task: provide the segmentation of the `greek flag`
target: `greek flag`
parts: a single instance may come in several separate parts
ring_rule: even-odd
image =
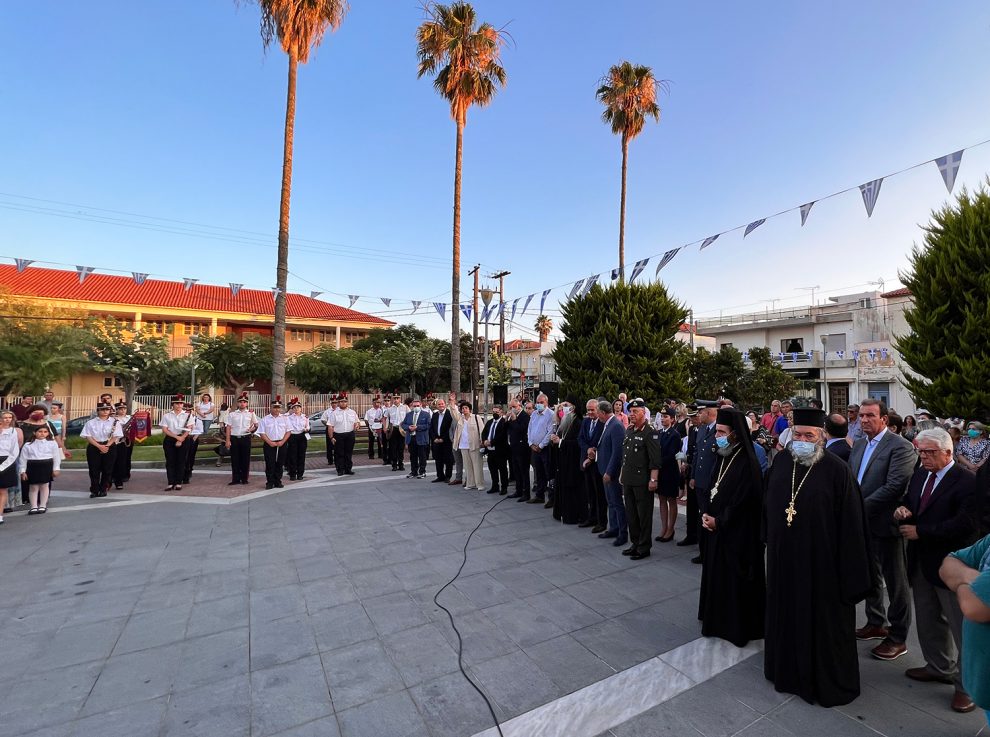
[[[702,244],[699,250],[703,250],[712,244],[718,238],[720,234],[716,234],[705,239]]]
[[[600,274],[588,278],[585,282],[584,288],[581,294],[582,297],[588,294],[590,290],[598,281]]]
[[[571,290],[568,295],[568,300],[573,299],[577,295],[581,288],[584,282],[583,279],[576,282],[573,286]],[[542,313],[542,303],[541,305],[541,315]]]
[[[82,284],[87,276],[95,270],[95,267],[85,266],[81,266],[77,265],[76,269],[79,275],[79,283]]]
[[[349,304],[349,308],[353,308],[354,305],[358,300],[360,296],[358,295],[348,295],[349,300],[350,300]]]
[[[413,311],[412,315],[413,314],[415,314],[418,310],[421,304],[421,301],[412,301]]]
[[[460,307],[462,313],[468,321],[471,319],[472,311],[472,304],[461,304]]]
[[[232,296],[236,297],[243,286],[243,283],[229,283],[229,285]]]
[[[623,272],[623,269],[619,268],[613,268],[611,271],[611,279],[613,282],[617,280]]]
[[[761,226],[765,221],[765,217],[750,223],[746,228],[744,232],[744,238],[757,228]]]
[[[433,303],[434,308],[444,321],[445,319],[446,303]]]
[[[956,152],[934,160],[941,174],[948,191],[951,193],[961,162],[963,149]]]
[[[634,283],[636,279],[645,269],[649,261],[649,257],[638,261],[635,263],[631,274],[629,280],[630,284]]]
[[[311,299],[315,299],[320,296],[323,292],[319,291],[311,291],[310,293],[310,297]]]
[[[660,271],[668,264],[670,263],[680,250],[680,248],[675,248],[664,253],[657,265],[655,275],[659,275]]]
[[[18,273],[22,273],[30,264],[34,262],[33,260],[20,258],[15,258],[16,268]]]
[[[273,302],[277,302],[279,297],[282,293],[282,290],[278,287],[274,287],[271,289],[273,297]]]
[[[805,224],[808,216],[812,207],[816,203],[813,201],[800,206],[801,226],[803,227]]]
[[[522,310],[521,315],[525,315],[526,312],[531,302],[535,295],[536,294],[532,294],[527,297]]]
[[[540,308],[540,313],[542,316],[546,300],[552,289],[548,289],[543,291],[541,299]]]
[[[132,272],[132,277],[135,283],[140,286],[144,284],[149,274],[147,273]]]
[[[859,186],[868,217],[871,217],[879,195],[883,177]]]
[[[386,307],[389,307],[391,302],[391,298],[387,298],[383,297],[381,298],[380,298]]]
[[[184,291],[189,291],[194,284],[199,281],[198,279],[192,278],[183,278],[183,285]]]
[[[510,323],[514,318],[516,313],[517,307],[518,301],[519,303],[520,298],[518,298],[512,302],[512,306],[510,316]]]

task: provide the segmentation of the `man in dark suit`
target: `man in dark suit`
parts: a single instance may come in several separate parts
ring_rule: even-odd
[[[401,424],[401,428],[405,433],[406,442],[409,448],[411,471],[406,478],[415,478],[422,479],[426,477],[426,463],[429,444],[430,417],[428,412],[422,408],[422,401],[417,397],[412,400],[410,409]]]
[[[486,492],[490,494],[495,493],[506,495],[508,490],[508,459],[510,450],[509,446],[507,421],[503,416],[503,409],[501,405],[494,405],[492,409],[493,416],[485,425],[482,431],[482,447],[486,455],[492,486]]]
[[[598,535],[600,539],[615,538],[612,545],[619,547],[626,544],[628,537],[628,529],[622,490],[619,477],[621,470],[625,432],[620,421],[614,417],[611,402],[599,402],[598,419],[603,425],[596,452],[596,462],[603,481],[608,510],[607,515],[608,529]]]
[[[437,476],[432,483],[446,482],[450,480],[453,468],[453,459],[451,435],[451,427],[454,421],[453,416],[446,406],[445,400],[437,399],[437,411],[430,416],[429,433],[429,438],[435,462]]]
[[[532,403],[528,403],[530,410],[525,410],[520,400],[513,400],[510,404],[509,414],[507,418],[507,424],[509,447],[509,459],[513,466],[513,474],[515,482],[515,491],[507,498],[516,498],[518,502],[525,502],[529,500],[531,495],[530,467],[530,449],[528,443],[528,425]]]
[[[685,496],[685,537],[675,544],[679,547],[697,545],[700,516],[696,497],[690,485],[697,445],[698,427],[701,421],[697,405],[693,402],[686,405],[687,417],[686,438],[687,438],[685,458],[681,464],[682,484]]]
[[[598,409],[600,400],[593,399],[586,402],[586,415],[582,422],[578,438],[585,496],[582,508],[583,515],[578,527],[591,527],[593,534],[599,534],[607,529],[607,505],[604,494],[604,487],[595,460],[595,456],[603,425],[598,419]]]
[[[826,449],[848,462],[849,456],[851,452],[851,447],[847,441],[848,423],[845,417],[841,414],[837,413],[833,413],[827,417],[825,422],[826,444]]]
[[[909,573],[914,603],[918,637],[926,664],[922,667],[907,669],[906,676],[916,681],[952,684],[956,688],[950,708],[963,713],[975,710],[975,704],[963,688],[961,679],[962,613],[956,596],[945,585],[938,574],[941,563],[950,552],[970,546],[977,538],[977,528],[973,513],[975,475],[953,462],[953,443],[947,432],[939,427],[919,432],[915,440],[922,466],[912,475],[903,505],[895,510],[894,517],[900,523],[899,532],[907,542]]]
[[[717,413],[717,402],[706,400],[696,400],[700,420],[693,463],[689,485],[695,496],[699,513],[706,512],[712,480],[712,475],[717,455],[715,437],[715,421]],[[699,555],[691,559],[692,563],[701,564],[703,556],[699,551]],[[699,542],[703,544],[704,538],[700,538]]]
[[[859,640],[881,639],[881,643],[870,651],[873,656],[882,660],[894,660],[908,651],[905,642],[911,622],[908,578],[906,565],[905,544],[892,516],[905,493],[918,457],[911,443],[902,437],[887,430],[887,407],[882,400],[870,398],[861,402],[858,418],[865,437],[857,440],[850,453],[849,465],[860,486],[863,497],[870,537],[873,588],[866,598],[867,624],[855,632]],[[886,612],[883,605],[884,583],[889,601]]]

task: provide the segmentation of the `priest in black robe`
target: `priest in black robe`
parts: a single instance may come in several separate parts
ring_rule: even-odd
[[[828,707],[848,704],[861,693],[855,630],[855,608],[871,588],[871,582],[864,509],[859,487],[847,464],[834,454],[825,452],[823,431],[825,416],[821,409],[794,409],[793,435],[785,452],[779,453],[770,470],[764,515],[767,550],[767,604],[764,676],[775,684],[776,691],[797,694],[808,702]]]
[[[762,502],[762,473],[752,444],[745,416],[733,407],[718,410],[715,428],[717,451],[710,490],[699,498],[704,543],[701,547],[703,564],[698,616],[702,623],[702,635],[726,639],[739,647],[763,637],[766,601],[764,547],[761,537]]]
[[[566,413],[562,419],[559,427],[551,437],[551,448],[556,448],[556,457],[555,492],[553,502],[553,518],[566,524],[578,524],[582,519],[582,510],[586,509],[584,483],[581,466],[581,458],[579,442],[579,434],[585,407],[572,395],[565,398]]]

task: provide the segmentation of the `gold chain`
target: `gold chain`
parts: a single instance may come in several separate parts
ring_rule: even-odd
[[[785,514],[787,521],[787,526],[791,527],[793,519],[797,514],[795,503],[797,497],[805,482],[810,474],[811,466],[795,489],[797,462],[794,460],[792,470],[792,492],[789,506],[785,509]]]
[[[718,492],[720,483],[727,473],[736,457],[738,456],[741,448],[733,454],[728,463],[722,466],[725,462],[723,457],[720,461],[720,472],[717,476],[715,483],[710,492],[710,501],[714,500],[715,497]]]

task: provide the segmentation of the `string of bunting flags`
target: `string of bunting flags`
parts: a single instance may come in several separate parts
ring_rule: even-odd
[[[823,201],[857,189],[860,193],[868,219],[872,216],[885,180],[930,163],[935,163],[947,190],[951,194],[960,168],[964,151],[990,143],[988,139],[943,156],[913,165],[854,187],[850,187],[802,204],[711,235],[699,240],[636,261],[628,277],[628,283],[635,283],[653,259],[657,259],[654,277],[659,278],[660,272],[687,248],[700,244],[699,252],[708,249],[721,237],[739,230],[743,230],[742,237],[746,238],[769,220],[795,211],[799,213],[801,228],[807,223],[813,206]],[[493,304],[478,311],[478,318],[486,323],[496,314],[502,318],[507,303],[511,303],[510,321],[515,319],[516,315],[525,316],[536,296],[540,295],[538,315],[543,314],[548,296],[556,289],[569,288],[566,294],[567,301],[587,294],[602,277],[604,273],[597,273],[572,283],[568,282],[538,292]],[[391,307],[393,301],[410,302],[412,314],[417,314],[425,300],[405,300],[382,296],[377,298],[387,307]],[[80,285],[97,267],[75,265]],[[450,303],[430,301],[441,320],[445,320]],[[13,258],[18,273],[22,272],[37,261],[32,259]],[[143,272],[129,272],[136,285],[143,285],[151,274]],[[473,313],[472,303],[462,303],[456,306],[469,321]],[[182,278],[183,289],[188,292],[198,283],[199,278]],[[609,274],[613,283],[625,276],[623,268],[612,268]],[[236,297],[244,287],[243,283],[232,282],[228,285],[232,296]],[[350,309],[364,296],[356,294],[347,294]],[[308,293],[313,300],[326,293],[337,294],[318,290]],[[271,287],[273,297],[276,301],[281,293],[278,287]],[[60,267],[68,264],[52,264]]]
[[[867,357],[871,363],[878,359],[885,363],[892,355],[892,351],[886,348],[871,348],[864,351],[853,349],[848,355],[852,360],[858,363],[861,356]],[[794,352],[782,352],[773,355],[779,362],[797,362],[801,360],[812,360],[815,353],[810,351]],[[837,360],[847,360],[847,351],[842,350],[825,351],[823,357],[828,361],[832,356]],[[742,351],[742,359],[745,363],[750,361],[750,351]]]

